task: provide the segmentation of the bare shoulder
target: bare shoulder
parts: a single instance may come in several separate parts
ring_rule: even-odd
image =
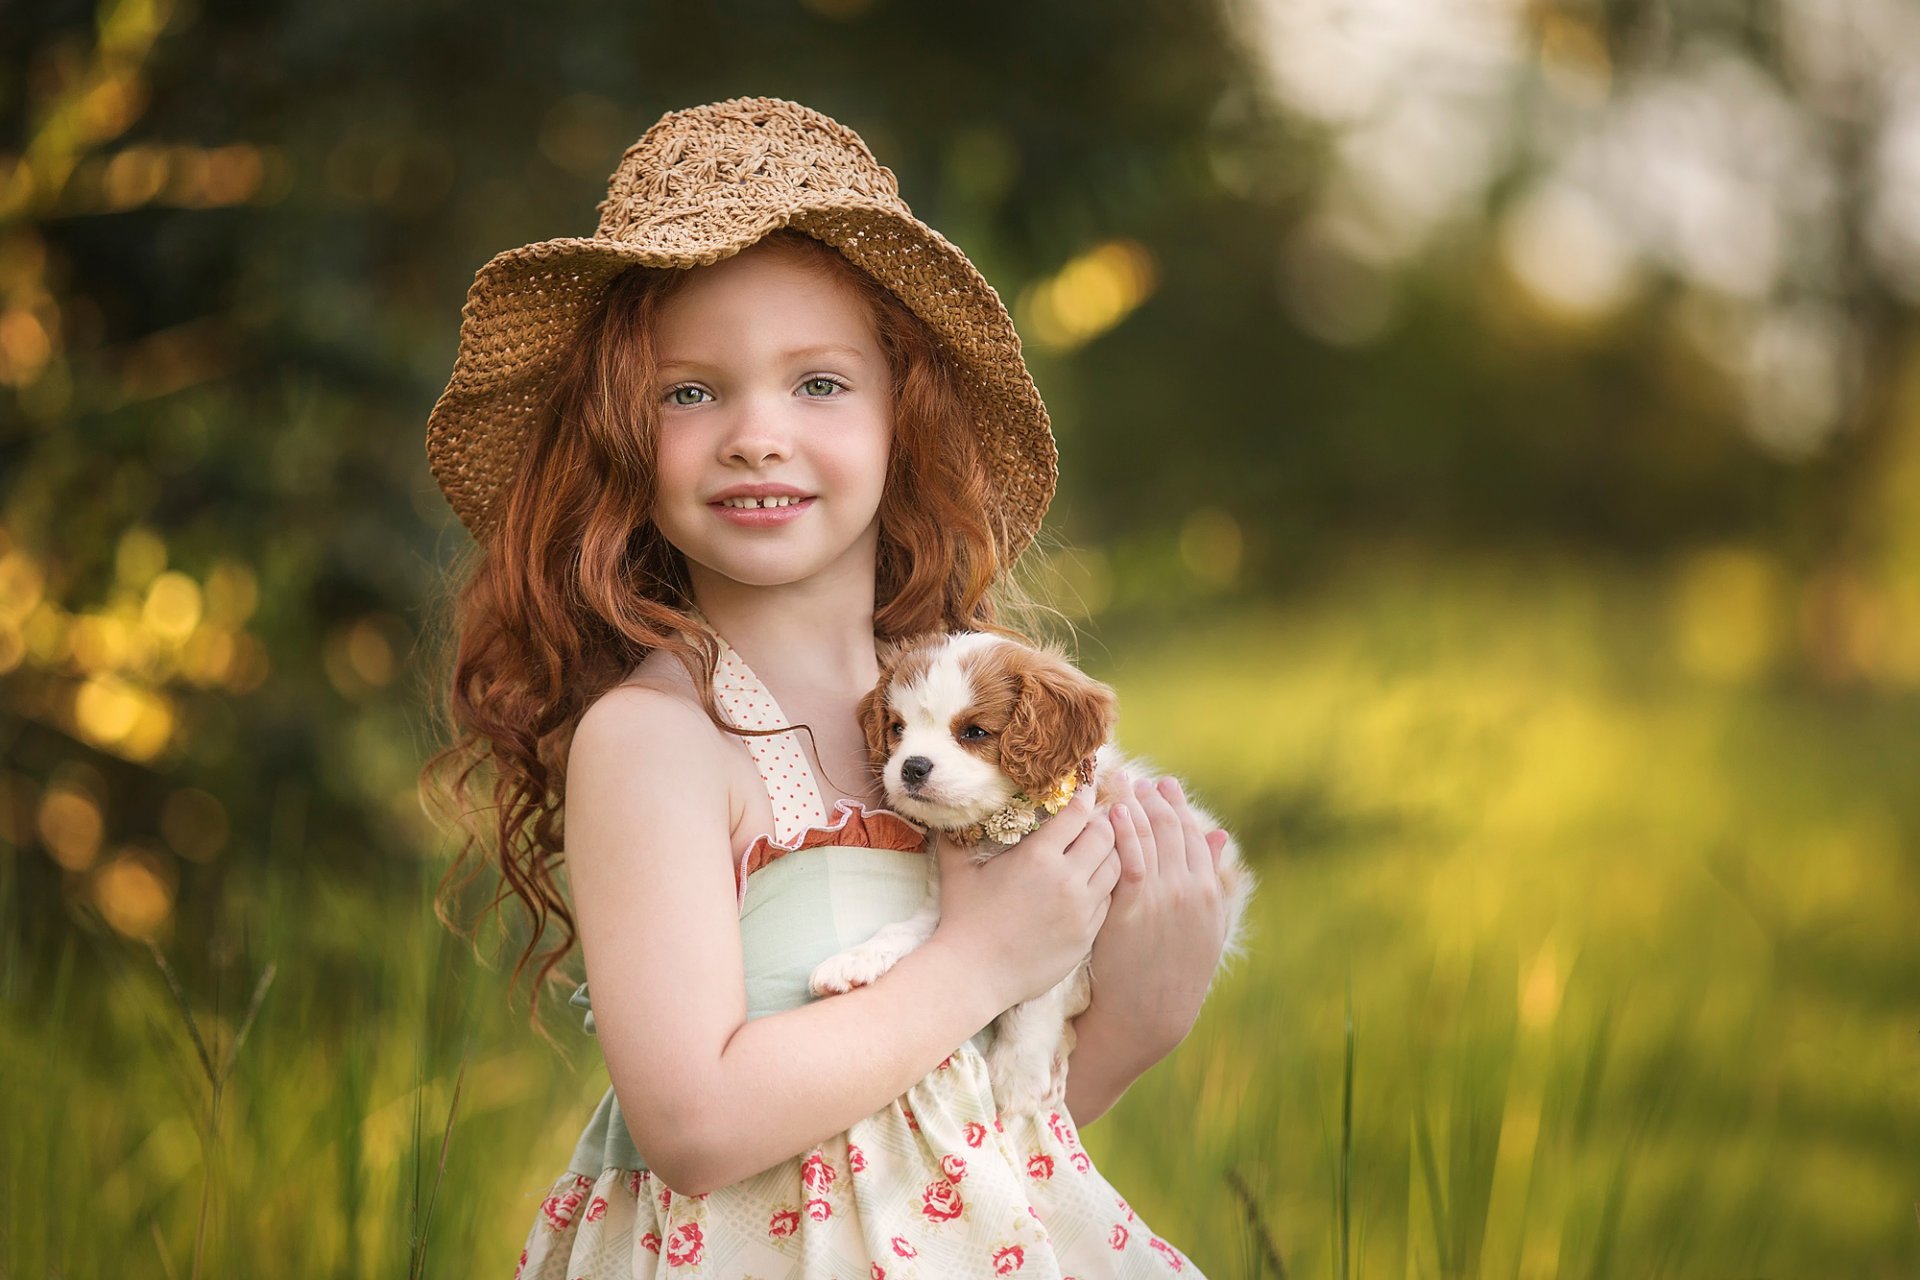
[[[586,710],[575,730],[574,743],[577,748],[583,735],[591,745],[612,741],[629,750],[646,741],[667,744],[677,753],[708,748],[718,760],[726,743],[701,706],[691,678],[677,660],[656,649],[622,680],[599,696]]]

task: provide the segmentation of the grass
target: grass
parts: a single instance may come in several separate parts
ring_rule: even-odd
[[[1121,690],[1123,744],[1179,775],[1233,827],[1261,877],[1252,956],[1220,985],[1189,1041],[1084,1134],[1095,1161],[1148,1223],[1219,1277],[1920,1276],[1920,799],[1909,781],[1920,747],[1920,701],[1910,689],[1823,690],[1782,673],[1691,667],[1674,641],[1664,580],[1575,567],[1380,566],[1351,570],[1315,600],[1207,621],[1203,655],[1185,637],[1112,624],[1086,663]],[[0,856],[0,914],[9,924],[0,1038],[1,1276],[503,1275],[606,1080],[591,1042],[555,1004],[573,1059],[556,1058],[503,1003],[504,983],[440,930],[425,903],[433,866],[400,866],[384,885],[336,884],[295,829],[229,875],[231,917],[212,940],[171,939],[164,968],[143,952],[68,928],[63,947],[22,946],[44,904],[21,904]]]

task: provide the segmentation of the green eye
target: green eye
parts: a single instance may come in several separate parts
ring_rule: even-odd
[[[696,392],[702,395],[706,394],[703,389],[689,384],[673,388],[665,394],[671,403],[684,407],[699,402],[675,399],[681,392]]]
[[[834,378],[823,376],[807,379],[801,386],[809,388],[819,386],[845,389],[845,384]],[[832,398],[832,391],[831,390],[820,395],[810,395],[810,398]]]

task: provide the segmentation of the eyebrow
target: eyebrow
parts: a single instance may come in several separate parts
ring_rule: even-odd
[[[843,355],[858,360],[865,360],[864,352],[847,344],[828,343],[800,347],[779,353],[779,359],[791,361],[806,357],[826,355]],[[676,366],[704,368],[714,367],[706,362],[692,359],[677,358],[659,361],[659,366],[663,368]]]

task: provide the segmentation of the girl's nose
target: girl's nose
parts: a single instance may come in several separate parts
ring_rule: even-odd
[[[734,431],[727,436],[722,450],[726,461],[741,461],[754,466],[784,459],[790,455],[791,447],[787,433],[765,415],[755,414],[750,416]]]

